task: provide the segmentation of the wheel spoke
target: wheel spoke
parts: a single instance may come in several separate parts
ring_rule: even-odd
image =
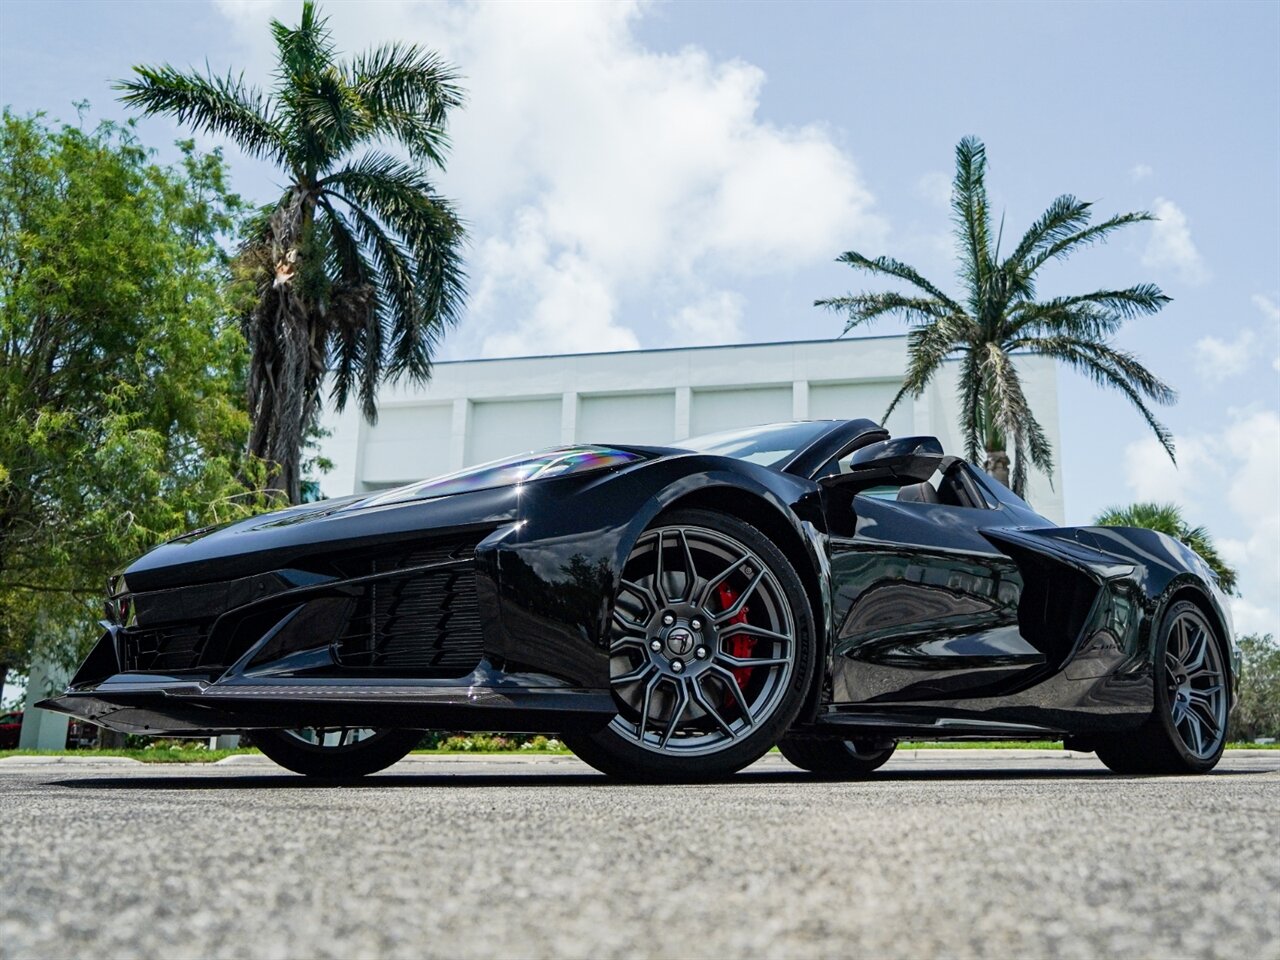
[[[643,652],[647,657],[648,653],[648,649],[644,636],[628,635],[614,639],[610,643],[610,654],[615,653],[629,648]]]
[[[719,633],[720,640],[724,640],[739,634],[749,634],[752,638],[761,639],[766,639],[787,644],[791,644],[792,636],[746,623],[732,623],[725,626]]]
[[[745,725],[749,727],[754,725],[754,721],[742,690],[733,674],[722,666],[716,664],[711,667],[711,671],[725,683],[738,706]]]
[[[689,695],[683,683],[676,683],[677,699],[669,721],[660,741],[660,746],[665,748],[675,731],[678,723],[687,708],[690,701]]]
[[[1175,635],[1177,639],[1177,648],[1175,652],[1175,656],[1180,665],[1185,665],[1190,654],[1187,627],[1187,623],[1185,619],[1181,619],[1176,623]]]
[[[1194,712],[1187,710],[1184,714],[1184,718],[1190,738],[1187,745],[1198,755],[1203,752],[1203,732],[1201,728],[1201,722],[1199,718]]]
[[[620,586],[641,598],[647,608],[650,617],[657,614],[661,606],[660,602],[650,589],[637,582],[623,579]]]
[[[677,533],[681,544],[685,564],[686,576],[682,599],[688,603],[692,603],[697,591],[698,577],[691,547],[685,529],[679,529]]]
[[[654,588],[654,593],[658,598],[660,604],[664,605],[669,602],[666,592],[664,580],[664,553],[665,529],[660,529],[657,533],[656,560],[656,566],[653,578]]]
[[[710,580],[703,588],[698,604],[705,609],[709,607],[712,594],[726,579],[747,562],[748,557],[743,555]]]
[[[611,684],[614,686],[621,686],[640,681],[646,678],[651,671],[657,670],[650,661],[646,660],[645,662],[626,673],[611,678]]]
[[[612,619],[615,626],[626,633],[643,637],[645,633],[644,625],[627,619],[615,608]]]
[[[1219,726],[1215,710],[1206,702],[1192,700],[1188,706],[1188,711],[1193,712],[1202,726],[1205,728],[1215,742],[1219,733]]]
[[[695,678],[691,678],[687,681],[693,699],[716,723],[731,739],[736,738],[736,734],[730,725],[723,718],[715,708],[710,699]]]
[[[738,668],[771,667],[784,665],[790,662],[789,657],[750,658],[737,657],[722,651],[715,654],[715,661],[729,667]]]
[[[715,622],[719,624],[732,619],[740,614],[745,605],[747,600],[755,591],[764,578],[765,570],[762,564],[750,582],[737,597],[729,608],[716,615]]]
[[[653,693],[661,681],[661,674],[655,672],[654,676],[646,685],[643,696],[639,719],[637,725],[637,739],[643,744],[645,738],[652,698]]]
[[[1197,671],[1204,668],[1207,654],[1207,637],[1204,632],[1197,627],[1189,625],[1187,628],[1188,638],[1187,656],[1183,661],[1186,672]]]

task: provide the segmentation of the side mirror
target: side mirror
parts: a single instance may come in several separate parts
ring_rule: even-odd
[[[846,486],[861,489],[882,485],[894,485],[903,486],[928,481],[938,469],[945,456],[941,445],[935,437],[904,437],[890,439],[871,444],[856,451],[851,457],[848,472],[821,478],[820,483],[827,487]]]

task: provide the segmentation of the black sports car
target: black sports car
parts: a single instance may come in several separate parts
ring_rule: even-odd
[[[1072,749],[1094,750],[1114,771],[1207,772],[1221,755],[1238,661],[1223,595],[1203,560],[1176,541],[1145,529],[1055,527],[997,481],[925,437],[895,438],[869,419],[780,423],[683,441],[678,448],[581,446],[532,453],[386,492],[305,505],[181,537],[146,553],[111,583],[103,634],[63,695],[41,704],[118,730],[182,736],[241,731],[290,770],[331,778],[367,774],[403,757],[429,728],[557,733],[581,758],[608,774],[631,779],[688,780],[724,777],[777,745],[797,766],[830,776],[864,774],[886,761],[899,739],[1064,739]]]

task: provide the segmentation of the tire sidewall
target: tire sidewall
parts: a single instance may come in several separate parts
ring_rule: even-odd
[[[394,764],[407,755],[422,738],[422,731],[390,729],[377,739],[340,748],[319,749],[298,741],[286,730],[261,730],[252,735],[253,742],[267,756],[282,767],[305,776],[334,780],[355,779],[376,772]]]
[[[1218,632],[1199,606],[1192,601],[1182,600],[1171,605],[1162,619],[1153,657],[1153,690],[1155,705],[1155,720],[1168,738],[1170,747],[1190,772],[1207,772],[1217,764],[1225,747],[1227,738],[1225,729],[1215,752],[1206,758],[1199,757],[1189,750],[1172,720],[1172,709],[1168,687],[1165,681],[1165,662],[1168,644],[1173,626],[1180,617],[1189,613],[1199,619],[1211,642],[1215,644],[1224,670],[1223,683],[1230,685],[1229,666]]]
[[[672,526],[703,527],[737,540],[760,558],[776,577],[789,606],[795,628],[795,658],[786,689],[772,715],[758,724],[758,728],[717,752],[686,757],[663,755],[632,742],[607,725],[592,733],[564,739],[571,749],[587,762],[609,774],[627,779],[676,781],[705,780],[727,776],[760,758],[781,739],[800,711],[811,684],[816,660],[816,636],[809,599],[797,572],[779,548],[755,527],[730,515],[703,509],[682,509],[660,516],[649,528]]]

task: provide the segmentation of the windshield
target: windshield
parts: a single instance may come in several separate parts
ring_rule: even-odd
[[[674,443],[674,447],[710,454],[730,457],[769,467],[779,466],[832,428],[832,420],[788,422],[758,426],[693,437]]]

